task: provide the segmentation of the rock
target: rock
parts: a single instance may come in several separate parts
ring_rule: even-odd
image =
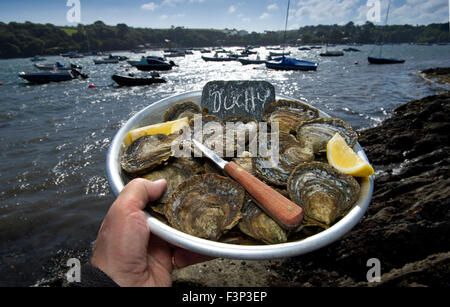
[[[445,83],[450,84],[450,67],[437,67],[439,68],[435,68],[427,69],[420,72],[424,74],[428,78],[438,79],[436,80],[440,83]]]

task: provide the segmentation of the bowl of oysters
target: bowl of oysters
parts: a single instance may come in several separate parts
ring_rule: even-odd
[[[136,178],[145,178],[149,180],[167,179],[167,189],[160,199],[146,207],[150,231],[175,246],[213,257],[261,260],[297,256],[323,247],[339,239],[352,229],[361,219],[370,203],[373,190],[373,176],[358,177],[343,173],[331,165],[327,159],[327,143],[338,133],[359,157],[368,162],[366,155],[358,142],[358,134],[344,121],[334,118],[306,103],[283,95],[276,95],[276,99],[265,106],[260,119],[237,115],[222,119],[201,108],[202,91],[193,91],[163,99],[150,105],[132,117],[116,134],[110,146],[107,156],[107,175],[112,192],[117,196],[128,182]],[[272,136],[276,130],[279,156],[276,164],[265,164],[270,157],[249,155],[246,149],[252,141],[251,133],[245,132],[243,138],[244,146],[239,155],[223,159],[234,162],[247,172],[303,209],[303,220],[295,227],[288,229],[276,222],[242,186],[206,157],[193,155],[175,155],[173,143],[200,117],[202,125],[213,121],[221,125],[230,122],[240,123],[246,131],[258,130],[260,120],[269,127],[264,133]],[[191,144],[183,143],[181,147],[192,149]],[[267,136],[266,141],[269,148],[271,138]]]

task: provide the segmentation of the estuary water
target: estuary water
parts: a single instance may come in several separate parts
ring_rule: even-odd
[[[54,256],[62,251],[87,248],[94,241],[101,222],[114,199],[109,187],[105,171],[106,153],[115,134],[130,117],[145,107],[163,98],[188,91],[201,90],[209,80],[264,80],[274,84],[277,93],[300,99],[334,116],[344,120],[357,129],[375,126],[390,115],[395,107],[406,102],[442,91],[443,85],[428,84],[413,74],[425,68],[450,66],[450,46],[429,46],[396,45],[383,47],[383,55],[404,58],[407,63],[395,65],[369,65],[366,58],[375,46],[359,46],[360,52],[350,52],[341,57],[323,58],[318,55],[324,50],[300,51],[295,48],[288,48],[296,58],[318,62],[320,66],[316,72],[272,71],[261,65],[242,66],[239,62],[204,62],[198,51],[183,58],[172,59],[180,66],[160,74],[169,81],[165,84],[140,87],[116,87],[110,77],[117,72],[127,73],[128,64],[94,65],[92,57],[69,61],[83,66],[83,72],[89,75],[89,79],[42,85],[31,85],[17,76],[20,71],[36,71],[29,59],[0,60],[0,133],[0,175],[2,179],[0,187],[0,286],[28,285],[45,276]],[[62,57],[47,57],[47,62],[70,62]],[[116,52],[136,60],[141,56],[125,52]],[[269,52],[264,48],[259,48],[262,58]],[[151,51],[146,55],[162,55],[162,51]],[[341,50],[347,46],[336,46],[329,50]],[[96,88],[87,88],[92,82]]]

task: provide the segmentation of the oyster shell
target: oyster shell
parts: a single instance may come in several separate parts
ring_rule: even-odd
[[[200,108],[196,103],[189,101],[177,104],[173,106],[166,111],[164,115],[164,121],[166,122],[175,120],[187,117],[191,120],[195,114],[201,114],[202,112]]]
[[[245,191],[239,184],[228,178],[213,174],[207,174],[194,176],[180,184],[165,205],[164,213],[172,227],[189,234],[203,238],[217,241],[223,233],[234,227],[242,217],[241,210],[244,201]]]
[[[122,169],[131,174],[138,174],[152,169],[166,161],[172,156],[172,142],[178,138],[179,134],[173,134],[168,136],[164,134],[158,134],[156,135],[151,135],[142,137],[133,142],[125,151],[121,158],[121,165]]]
[[[224,119],[223,122],[227,133],[232,133],[238,154],[243,152],[249,150],[247,145],[252,141],[257,141],[258,123],[256,120],[248,117],[237,115],[233,115],[235,116],[230,116]],[[230,122],[232,127],[231,131],[227,131],[230,129]]]
[[[267,122],[279,122],[279,130],[288,133],[294,131],[296,127],[300,122],[307,121],[314,119],[319,117],[319,111],[316,109],[298,101],[290,100],[279,100],[268,105],[265,109],[262,115],[262,119]]]
[[[153,181],[161,179],[166,179],[167,183],[167,187],[160,199],[155,202],[151,204],[151,208],[156,212],[160,214],[164,214],[164,203],[168,200],[179,185],[188,179],[195,175],[199,173],[203,170],[203,165],[191,158],[178,158],[173,160],[166,166],[159,168],[142,177],[144,178]]]
[[[257,176],[267,182],[279,186],[286,186],[292,171],[298,164],[305,162],[314,161],[314,153],[308,148],[302,148],[293,135],[279,131],[279,148],[280,152],[279,157],[279,162],[271,167],[265,167],[272,157],[255,157],[254,162]],[[271,133],[267,137],[267,147],[270,148],[271,140]]]
[[[260,240],[268,244],[276,244],[283,243],[287,241],[287,236],[286,231],[281,228],[277,223],[260,209],[252,200],[248,200],[244,206],[242,210],[243,214],[242,220],[238,224],[240,230],[247,235],[258,240]]]
[[[297,138],[301,145],[307,147],[311,147],[315,153],[319,153],[326,152],[327,142],[338,132],[346,141],[349,146],[353,148],[358,139],[357,133],[346,123],[340,119],[330,118],[319,118],[306,122],[301,123],[296,127]]]
[[[339,217],[345,214],[357,200],[359,196],[360,187],[357,181],[351,176],[340,173],[332,167],[327,164],[319,162],[311,162],[298,165],[291,174],[288,184],[288,189],[291,200],[303,208],[306,219],[316,221],[318,226],[324,226],[320,224],[330,225]]]

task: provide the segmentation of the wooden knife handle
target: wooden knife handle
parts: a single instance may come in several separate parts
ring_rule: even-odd
[[[255,177],[233,162],[229,162],[224,169],[227,174],[228,174],[243,186],[247,191],[259,204],[264,211],[280,224],[280,226],[286,229],[292,229],[299,225],[303,218],[303,209]]]

